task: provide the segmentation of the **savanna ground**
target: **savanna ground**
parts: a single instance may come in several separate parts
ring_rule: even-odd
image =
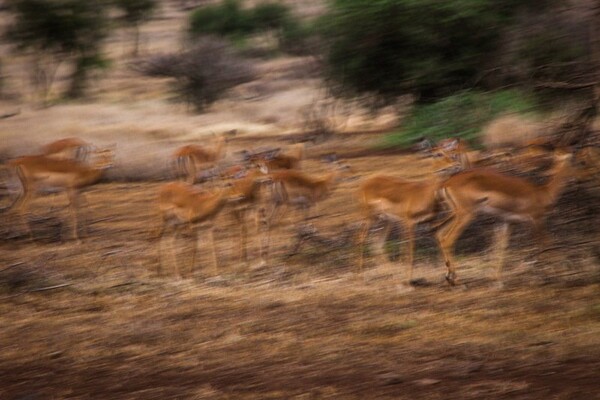
[[[285,59],[265,61],[255,97],[240,101],[237,92],[212,107],[206,115],[189,115],[185,108],[165,101],[166,82],[145,80],[119,64],[93,88],[94,97],[86,104],[59,104],[46,109],[29,108],[26,101],[5,100],[2,109],[20,108],[22,113],[2,122],[2,153],[7,156],[35,152],[38,145],[56,138],[77,135],[98,144],[117,143],[117,162],[108,179],[86,191],[87,207],[80,212],[88,233],[83,245],[72,241],[65,194],[42,196],[34,201],[28,217],[37,240],[28,240],[18,218],[11,212],[0,217],[0,399],[92,398],[147,399],[187,398],[226,399],[275,399],[456,398],[557,399],[598,398],[600,359],[599,241],[597,186],[571,184],[547,220],[556,247],[537,255],[527,226],[516,226],[501,289],[494,282],[494,220],[480,218],[459,243],[461,286],[453,288],[444,283],[444,269],[430,230],[424,225],[419,231],[415,276],[425,280],[411,291],[401,284],[406,269],[403,245],[399,261],[377,266],[370,258],[362,275],[356,271],[357,247],[341,239],[354,229],[360,215],[353,196],[359,180],[344,180],[319,209],[320,217],[311,220],[321,235],[340,246],[310,240],[290,256],[297,231],[293,224],[283,222],[273,233],[271,262],[257,267],[257,234],[251,230],[250,266],[238,263],[238,227],[224,210],[216,234],[220,266],[218,277],[212,275],[208,246],[204,242],[194,274],[178,281],[169,267],[158,277],[159,247],[163,247],[167,266],[172,266],[168,239],[161,243],[150,239],[157,222],[155,199],[160,180],[168,175],[166,156],[181,143],[203,140],[207,133],[238,129],[238,135],[230,142],[230,154],[245,148],[287,145],[289,134],[303,130],[297,108],[310,104],[320,89],[318,79],[302,72],[305,59]],[[355,178],[379,171],[412,178],[427,177],[428,161],[409,156],[365,154],[346,159]],[[319,161],[319,155],[334,151],[342,155],[373,147],[381,136],[374,133],[341,133],[326,141],[306,147],[308,172],[324,171],[329,167]],[[163,17],[145,26],[146,51],[163,48],[178,35],[173,28],[182,16],[169,8]],[[179,262],[188,267],[192,239],[184,234],[175,243]],[[363,119],[347,130],[380,129],[390,121],[382,117],[367,127]],[[125,35],[115,38],[110,51],[121,54],[127,44]],[[18,77],[19,58],[12,63],[12,75]]]

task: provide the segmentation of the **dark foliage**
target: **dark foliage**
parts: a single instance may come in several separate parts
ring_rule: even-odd
[[[254,75],[253,70],[248,62],[234,53],[224,40],[206,37],[199,40],[192,49],[182,52],[156,56],[137,65],[136,69],[145,75],[160,77],[170,77],[176,79],[176,90],[181,99],[201,110],[215,101],[227,90],[235,86],[253,79]]]

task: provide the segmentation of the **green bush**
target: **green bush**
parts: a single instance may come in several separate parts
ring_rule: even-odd
[[[513,23],[516,15],[527,7],[543,7],[543,1],[523,0],[455,0],[451,1],[429,0],[333,0],[329,14],[325,20],[327,24],[325,38],[330,41],[326,58],[329,78],[349,94],[364,93],[391,99],[406,93],[416,94],[421,102],[430,102],[482,82],[479,77],[489,69],[500,46],[502,36]]]
[[[232,36],[249,34],[252,30],[252,26],[247,11],[243,10],[238,0],[224,0],[221,4],[208,6],[199,8],[192,12],[190,19],[190,35],[195,36],[206,34],[214,34],[224,36]]]
[[[290,24],[291,18],[289,9],[286,5],[278,3],[262,3],[247,11],[248,15],[248,19],[253,30],[258,31],[281,29]]]
[[[383,143],[385,147],[406,146],[413,143],[420,138],[425,137],[436,141],[447,137],[461,137],[476,146],[479,133],[482,127],[494,118],[502,114],[511,112],[530,113],[536,109],[536,103],[531,97],[517,90],[507,90],[495,92],[488,92],[468,91],[450,96],[438,102],[429,104],[417,105],[406,119],[400,130],[387,136]]]
[[[288,6],[283,4],[266,2],[249,9],[242,9],[239,0],[226,0],[219,4],[203,7],[196,10],[190,15],[190,26],[189,30],[192,37],[209,34],[226,36],[238,41],[246,35],[270,31],[275,31],[282,47],[289,47],[298,45],[306,36],[308,32],[305,25],[301,23],[293,17]]]

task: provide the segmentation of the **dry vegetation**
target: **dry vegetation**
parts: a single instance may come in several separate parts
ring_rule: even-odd
[[[108,180],[86,190],[88,207],[80,212],[90,234],[81,246],[71,240],[65,194],[41,196],[32,203],[29,218],[37,241],[29,241],[16,214],[0,214],[0,399],[92,398],[147,399],[377,399],[557,399],[598,398],[600,361],[600,297],[598,189],[590,184],[571,184],[549,216],[548,225],[556,246],[538,256],[528,228],[517,224],[511,243],[503,290],[495,288],[492,251],[494,219],[481,219],[465,233],[458,247],[461,277],[466,285],[454,289],[444,283],[444,269],[431,232],[425,224],[417,230],[415,278],[424,278],[412,291],[399,284],[407,268],[400,260],[392,267],[366,263],[364,275],[356,274],[357,249],[344,239],[355,230],[359,212],[354,196],[359,181],[344,181],[319,209],[321,217],[312,221],[320,236],[312,236],[291,254],[298,231],[286,223],[275,228],[272,261],[266,266],[239,264],[235,221],[227,214],[220,215],[216,238],[222,270],[218,278],[209,274],[210,253],[200,253],[195,275],[182,280],[156,275],[159,247],[170,245],[149,240],[158,223],[156,199],[159,179],[168,177],[167,158],[175,148],[212,132],[239,131],[228,147],[231,156],[241,149],[285,146],[291,134],[304,128],[298,109],[312,104],[321,87],[303,58],[261,61],[261,79],[246,85],[202,115],[189,115],[183,107],[169,103],[164,82],[139,77],[120,62],[95,84],[93,99],[85,104],[58,104],[46,109],[31,108],[26,85],[11,87],[21,98],[2,101],[2,110],[21,109],[21,114],[0,122],[0,157],[37,152],[40,145],[57,138],[76,135],[99,145],[117,142],[117,162]],[[429,162],[412,156],[359,154],[378,137],[372,133],[341,133],[322,143],[307,146],[303,168],[314,173],[328,168],[318,158],[331,151],[357,156],[346,160],[358,178],[376,171],[409,178],[423,178]],[[167,6],[160,18],[143,27],[146,52],[160,50],[176,40],[182,13]],[[184,233],[174,244],[181,262],[189,261],[191,238]],[[110,42],[110,54],[125,54],[130,45],[119,32]],[[17,57],[7,67],[4,73],[19,80],[24,60]],[[365,120],[346,129],[378,129],[381,125],[366,125]],[[258,259],[257,243],[251,241],[249,256]],[[402,242],[400,259],[405,260],[405,246]],[[127,178],[136,182],[120,182],[114,178]]]

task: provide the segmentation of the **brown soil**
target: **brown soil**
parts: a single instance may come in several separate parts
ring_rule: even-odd
[[[218,277],[213,277],[204,241],[197,269],[191,276],[188,271],[192,238],[183,233],[175,243],[176,253],[187,277],[178,281],[171,267],[157,277],[158,249],[162,246],[166,264],[172,266],[170,239],[159,242],[149,240],[156,221],[154,200],[159,183],[100,183],[87,192],[88,208],[81,212],[90,233],[83,245],[70,241],[71,231],[63,194],[37,198],[29,216],[37,241],[28,242],[16,216],[7,213],[0,228],[0,290],[1,399],[87,398],[161,399],[172,398],[297,398],[482,399],[594,398],[598,389],[600,306],[598,299],[600,276],[593,244],[581,244],[598,229],[568,223],[575,215],[569,191],[549,224],[557,245],[570,247],[552,251],[534,265],[523,263],[533,252],[527,228],[516,231],[503,289],[497,289],[493,274],[493,257],[484,256],[493,222],[481,221],[464,240],[459,274],[465,285],[454,288],[446,286],[434,242],[427,229],[420,230],[417,276],[422,284],[410,291],[400,283],[406,267],[401,261],[388,266],[369,265],[363,274],[356,274],[356,250],[349,244],[327,249],[310,240],[289,258],[296,229],[284,221],[274,233],[272,262],[263,267],[253,266],[258,257],[256,241],[250,248],[251,266],[238,264],[237,229],[225,212],[216,233],[221,268]],[[322,206],[320,218],[312,220],[320,235],[335,242],[359,219],[352,195],[357,181],[345,181]],[[397,175],[416,177],[426,169],[425,162],[409,158],[369,156],[351,160],[354,175],[362,176],[375,170],[397,171]],[[308,160],[305,168],[316,171],[325,168],[315,160]]]

